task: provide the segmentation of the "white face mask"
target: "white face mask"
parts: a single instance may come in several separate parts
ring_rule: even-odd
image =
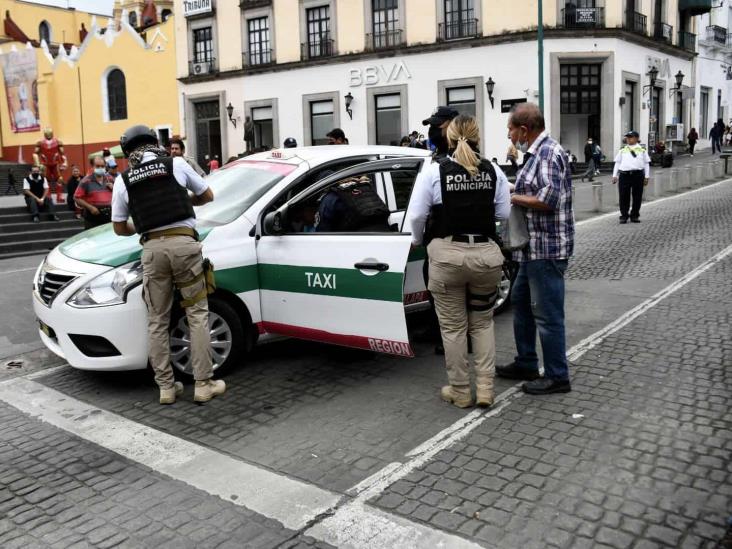
[[[523,154],[525,154],[529,149],[529,144],[527,140],[527,142],[523,142],[519,141],[516,145],[517,149]]]

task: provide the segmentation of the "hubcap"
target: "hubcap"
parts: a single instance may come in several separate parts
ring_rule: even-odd
[[[509,295],[511,286],[511,282],[507,272],[505,269],[502,272],[502,277],[498,289],[498,296],[495,305],[495,309],[500,308],[504,304],[507,299]]]
[[[177,369],[189,375],[193,375],[193,370],[190,349],[190,333],[187,318],[184,314],[171,330],[170,335],[171,364]],[[222,317],[213,312],[209,311],[209,328],[211,353],[214,371],[221,366],[227,359],[231,351],[233,338],[230,326]]]

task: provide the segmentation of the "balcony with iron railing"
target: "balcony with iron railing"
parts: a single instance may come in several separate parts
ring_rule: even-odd
[[[727,46],[727,37],[728,33],[726,28],[716,25],[711,25],[706,27],[706,41],[719,46]]]
[[[440,23],[438,26],[438,40],[445,41],[478,37],[480,33],[477,19],[467,19],[467,20],[445,23]]]
[[[334,39],[322,38],[320,40],[311,42],[301,43],[301,60],[303,61],[312,59],[325,58],[335,55]]]
[[[246,9],[264,7],[272,5],[272,0],[240,0],[239,5],[240,9]]]
[[[696,35],[692,33],[685,31],[679,31],[678,38],[678,46],[690,52],[695,53],[696,51]]]
[[[641,13],[633,11],[626,11],[625,17],[623,23],[623,28],[631,32],[644,35],[647,35],[647,16]]]
[[[663,22],[657,21],[654,27],[654,39],[664,42],[670,45],[673,41],[673,27]]]
[[[216,57],[200,60],[196,59],[189,61],[189,75],[193,77],[198,76],[203,76],[216,73],[218,69]]]
[[[242,65],[245,67],[262,66],[271,64],[275,62],[272,49],[261,49],[248,52],[242,52]]]
[[[603,28],[605,25],[605,11],[604,7],[579,7],[566,5],[562,12],[561,20],[565,28]]]
[[[366,34],[366,41],[365,48],[370,51],[394,48],[404,45],[403,33],[402,29],[397,29],[371,34]]]

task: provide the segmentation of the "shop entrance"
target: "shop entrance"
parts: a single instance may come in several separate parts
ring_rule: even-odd
[[[221,164],[224,159],[222,159],[221,128],[219,104],[218,100],[197,102],[194,104],[196,137],[196,160],[201,167],[207,169],[206,154],[210,158],[218,157]]]
[[[588,137],[591,137],[604,148],[612,148],[612,143],[605,144],[600,143],[601,133],[601,63],[591,64],[560,64],[561,141],[564,148],[572,151],[580,161],[584,161],[583,153],[584,145]]]

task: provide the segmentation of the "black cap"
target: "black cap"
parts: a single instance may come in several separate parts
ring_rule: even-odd
[[[296,148],[297,146],[297,142],[295,138],[289,137],[284,140],[284,148]]]
[[[346,139],[345,134],[342,129],[338,128],[333,128],[330,132],[326,134],[326,137],[332,138],[336,140],[340,140],[345,141]]]
[[[446,106],[438,106],[431,116],[423,121],[423,125],[440,125],[447,121],[449,121],[453,119],[459,115],[458,111],[450,107]]]
[[[638,132],[633,130],[629,131],[623,136],[626,137],[632,137],[639,138],[640,136]]]
[[[129,154],[142,145],[147,144],[158,145],[158,140],[156,131],[145,125],[136,125],[127,129],[120,139],[120,145],[125,157],[129,157]]]

